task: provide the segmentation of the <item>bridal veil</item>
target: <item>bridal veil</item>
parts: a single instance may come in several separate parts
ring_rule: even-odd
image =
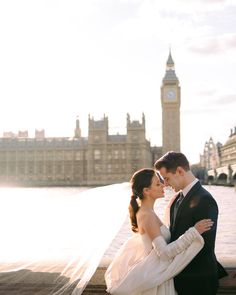
[[[123,224],[127,217],[131,189],[129,182],[90,189],[78,194],[74,194],[66,205],[58,198],[56,202],[46,199],[43,195],[38,198],[30,194],[13,201],[7,194],[7,188],[5,196],[0,197],[7,201],[1,207],[0,220],[1,224],[0,265],[0,288],[13,288],[17,286],[31,285],[36,288],[39,279],[45,285],[54,287],[48,289],[48,294],[54,295],[59,294],[67,294],[80,295],[83,291],[99,264],[105,252]],[[22,210],[21,203],[27,204]]]

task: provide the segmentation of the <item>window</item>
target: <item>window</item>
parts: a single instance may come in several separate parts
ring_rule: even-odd
[[[107,155],[107,159],[110,159],[108,160],[112,159],[112,151],[110,150],[108,150]]]
[[[118,159],[119,157],[119,150],[115,150],[114,153],[114,159]]]
[[[94,141],[97,142],[99,142],[99,138],[100,140],[99,135],[95,135],[94,137]]]
[[[79,150],[77,153],[76,151],[76,160],[78,161],[82,160],[82,154]]]
[[[107,173],[111,173],[112,171],[112,166],[113,165],[109,164],[107,166]]]
[[[62,161],[64,157],[63,151],[56,151],[55,154],[55,160],[60,161]]]
[[[122,150],[121,153],[121,158],[124,159],[126,158],[126,154],[125,150]]]
[[[97,164],[95,164],[94,167],[94,173],[101,173],[101,165]]]
[[[94,150],[94,159],[96,160],[101,159],[101,151],[99,150]]]
[[[73,158],[73,152],[69,151],[66,151],[64,152],[65,160],[69,161],[67,160],[72,160]]]

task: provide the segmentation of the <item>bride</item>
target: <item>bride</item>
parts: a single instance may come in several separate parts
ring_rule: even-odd
[[[129,209],[132,229],[135,234],[123,245],[108,268],[105,274],[105,279],[108,293],[116,295],[173,295],[177,294],[174,288],[173,277],[183,270],[186,266],[198,253],[202,249],[204,242],[201,234],[210,229],[213,223],[210,219],[205,219],[196,223],[194,227],[189,228],[179,239],[169,244],[170,237],[170,233],[168,229],[154,212],[154,204],[156,200],[164,197],[164,186],[160,177],[154,170],[145,168],[136,172],[131,179],[132,193]]]

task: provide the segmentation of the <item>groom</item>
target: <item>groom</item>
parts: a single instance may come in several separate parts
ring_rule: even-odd
[[[198,254],[183,271],[174,278],[175,288],[179,295],[216,295],[219,283],[218,279],[228,274],[218,262],[214,252],[217,227],[218,209],[217,203],[210,193],[204,189],[198,180],[194,176],[190,169],[189,163],[184,154],[177,152],[169,152],[155,162],[155,167],[164,179],[166,186],[172,186],[176,192],[180,191],[170,208],[170,221],[171,241],[175,240],[185,232],[188,228],[193,226],[198,221],[202,219],[212,219],[214,224],[211,230],[206,232],[202,235],[205,242],[203,249]]]

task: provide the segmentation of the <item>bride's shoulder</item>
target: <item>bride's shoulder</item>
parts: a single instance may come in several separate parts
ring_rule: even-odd
[[[160,228],[162,224],[160,221],[160,220],[154,211],[148,210],[140,210],[139,214],[137,216],[137,220],[139,228],[146,229],[151,227]]]
[[[137,213],[137,218],[140,219],[147,220],[145,219],[149,220],[150,219],[159,220],[158,216],[157,215],[154,211],[155,210],[152,210],[140,208],[138,212]]]

